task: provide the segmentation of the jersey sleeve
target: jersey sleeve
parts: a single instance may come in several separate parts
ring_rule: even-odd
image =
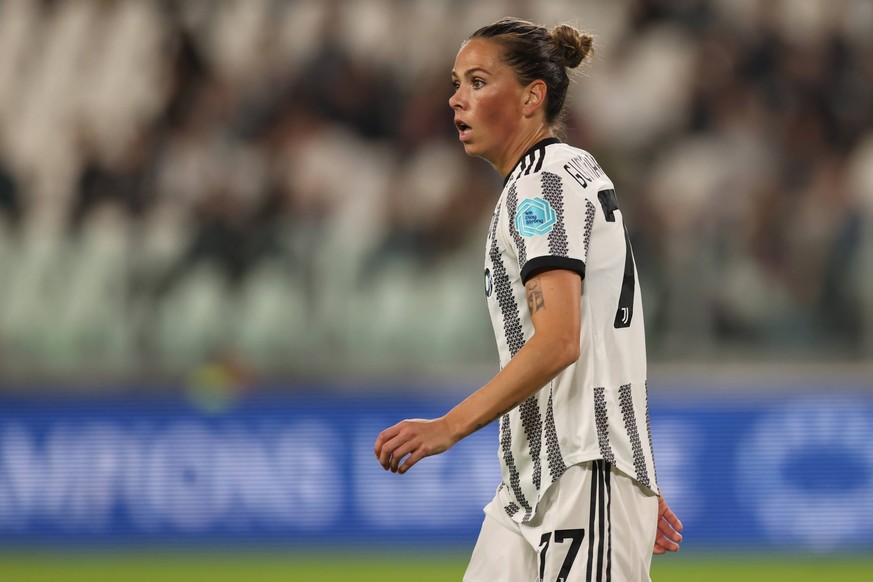
[[[561,174],[545,171],[523,176],[512,187],[507,198],[507,212],[510,244],[514,245],[518,259],[522,281],[526,283],[532,275],[541,270],[558,268],[576,272],[584,279],[587,254],[595,213],[595,207],[576,182]]]

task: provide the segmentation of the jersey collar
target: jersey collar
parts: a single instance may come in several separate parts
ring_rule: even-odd
[[[518,171],[520,166],[524,165],[526,161],[530,163],[534,158],[533,154],[538,150],[544,150],[546,146],[556,143],[560,143],[560,139],[553,137],[549,137],[541,140],[532,146],[523,154],[510,172],[505,177],[503,185],[506,186],[512,176]],[[539,159],[542,160],[542,153]]]

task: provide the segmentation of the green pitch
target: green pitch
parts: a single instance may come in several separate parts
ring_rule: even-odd
[[[315,552],[306,556],[298,553],[204,552],[193,554],[177,554],[138,552],[121,555],[114,553],[102,554],[91,552],[82,554],[14,553],[7,551],[0,555],[0,579],[19,582],[57,582],[160,581],[211,582],[237,581],[390,582],[399,581],[432,582],[460,581],[468,557],[462,554],[402,555],[387,557],[383,554],[369,556],[356,552],[352,555]],[[667,582],[776,582],[787,580],[798,582],[829,580],[856,582],[873,580],[873,558],[856,557],[830,558],[772,557],[759,556],[747,557],[726,554],[710,556],[670,556],[655,559],[652,570],[653,580]]]

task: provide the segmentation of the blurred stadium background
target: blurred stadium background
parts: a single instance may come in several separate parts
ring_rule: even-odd
[[[496,371],[496,353],[480,284],[483,236],[501,182],[485,162],[465,157],[451,121],[449,72],[461,40],[481,25],[511,14],[550,24],[569,21],[596,35],[597,57],[572,90],[566,140],[591,151],[616,183],[640,270],[651,359],[650,402],[660,481],[687,528],[683,554],[655,561],[656,580],[859,580],[873,577],[873,113],[873,3],[869,0],[266,0],[226,1],[0,0],[0,577],[12,580],[180,579],[459,580],[498,477],[494,426],[400,478],[382,473],[370,455],[378,431],[404,417],[438,415]]]

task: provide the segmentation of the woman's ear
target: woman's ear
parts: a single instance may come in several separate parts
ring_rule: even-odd
[[[546,84],[541,80],[535,80],[527,87],[523,95],[524,99],[522,112],[527,117],[531,117],[544,106],[547,92]]]

